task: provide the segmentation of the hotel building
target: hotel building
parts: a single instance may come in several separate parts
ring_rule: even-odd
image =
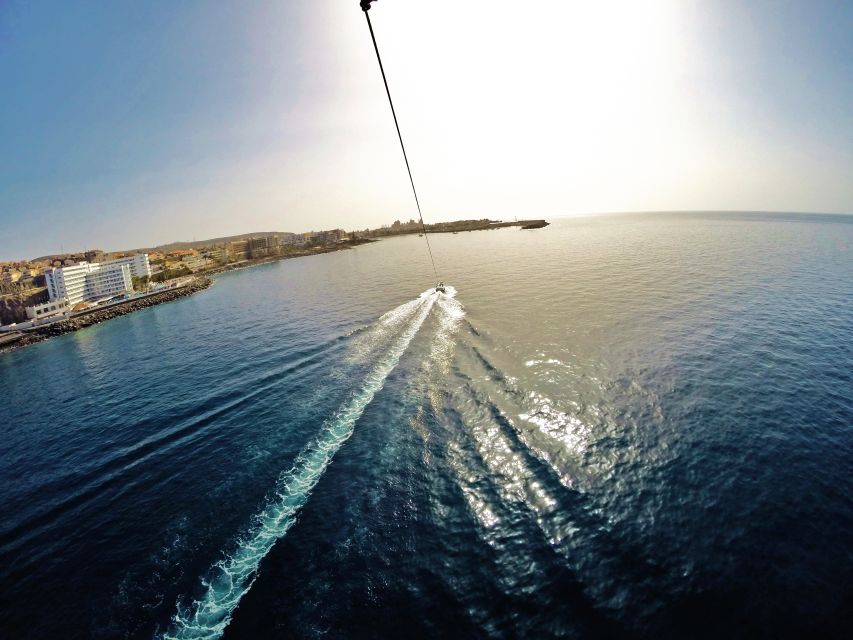
[[[148,254],[134,254],[134,255],[107,261],[98,263],[102,266],[125,265],[129,265],[131,277],[151,277],[152,271],[150,266]]]
[[[132,291],[131,269],[129,264],[79,262],[75,265],[52,268],[45,271],[45,277],[50,300],[67,299],[68,304],[72,307],[80,302],[94,300]]]
[[[227,243],[227,256],[229,260],[237,262],[247,260],[249,257],[249,248],[247,240],[238,240]]]

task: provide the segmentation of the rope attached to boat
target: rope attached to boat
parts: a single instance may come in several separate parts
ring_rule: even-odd
[[[427,230],[423,218],[412,174],[391,95],[378,47],[369,15],[370,3],[376,0],[361,0],[360,5],[366,18],[370,34],[379,65],[394,121],[401,147],[419,215],[419,219],[421,224],[435,276],[437,281],[439,280],[435,263],[428,238]]]

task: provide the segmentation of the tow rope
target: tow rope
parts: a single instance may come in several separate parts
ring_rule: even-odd
[[[427,230],[425,225],[414,182],[397,117],[378,47],[369,14],[370,4],[377,0],[360,0],[360,5],[366,18],[370,34],[379,65],[390,106],[408,174],[413,192],[419,217],[434,273],[437,281],[439,280],[438,274],[428,238]]]

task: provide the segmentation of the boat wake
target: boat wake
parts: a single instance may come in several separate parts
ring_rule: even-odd
[[[417,298],[384,315],[367,333],[358,346],[376,345],[388,339],[390,329],[396,338],[366,375],[363,384],[324,426],[320,433],[301,453],[290,470],[282,474],[272,497],[267,505],[255,518],[254,524],[238,541],[234,550],[213,566],[207,577],[202,580],[204,594],[186,606],[179,605],[170,628],[162,637],[169,639],[214,639],[222,635],[242,597],[249,591],[256,577],[260,563],[275,543],[287,533],[335,454],[352,434],[356,423],[397,364],[429,314],[438,297],[431,288]]]

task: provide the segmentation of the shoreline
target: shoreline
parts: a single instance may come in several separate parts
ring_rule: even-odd
[[[507,222],[487,220],[480,220],[460,221],[426,224],[426,234],[455,233],[499,229],[511,227],[518,227],[522,230],[545,228],[551,224],[544,219],[526,219]],[[417,227],[396,230],[392,229],[379,229],[377,234],[370,239],[380,239],[402,235],[423,234],[423,228]]]
[[[199,273],[199,275],[208,276],[212,276],[224,273],[262,265],[295,258],[306,257],[345,250],[365,244],[369,244],[377,241],[379,239],[367,238],[344,242],[338,245],[329,246],[289,253],[284,255],[266,257],[254,260],[248,260],[212,268]]]
[[[213,280],[205,275],[193,279],[190,283],[181,287],[129,300],[100,309],[88,310],[62,320],[41,327],[0,335],[0,356],[56,337],[147,308],[170,302],[196,293],[213,285]]]
[[[103,308],[83,311],[65,319],[36,328],[0,333],[0,358],[4,355],[47,340],[150,307],[192,295],[211,286],[215,276],[224,273],[295,258],[306,257],[349,249],[355,246],[376,242],[376,239],[361,239],[336,245],[247,261],[218,267],[194,274],[192,282],[181,287],[129,300]]]
[[[307,257],[339,251],[397,236],[416,234],[418,230],[405,230],[385,234],[375,237],[357,239],[330,246],[317,247],[307,250],[294,251],[284,255],[273,256],[224,265],[194,274],[192,282],[181,287],[114,304],[104,308],[83,311],[62,320],[36,328],[0,333],[0,358],[4,355],[44,341],[150,307],[169,302],[192,295],[211,286],[216,275],[295,258]],[[549,225],[545,220],[519,220],[511,222],[505,222],[445,223],[427,226],[427,233],[457,233],[463,231],[478,231],[517,226],[521,229],[536,229]]]

